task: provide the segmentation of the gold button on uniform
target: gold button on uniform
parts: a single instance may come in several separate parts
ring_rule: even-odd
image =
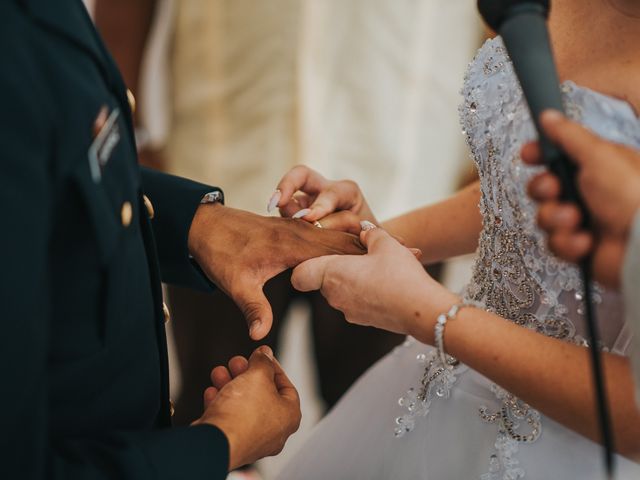
[[[169,412],[171,417],[173,417],[175,413],[175,409],[173,401],[170,398],[169,403]]]
[[[127,88],[127,98],[129,103],[130,109],[132,114],[135,114],[136,108],[136,101],[135,97],[129,88],[128,90]]]
[[[170,312],[166,304],[166,303],[163,302],[163,308],[164,318],[165,324],[169,322],[171,317],[170,314]]]
[[[153,219],[155,214],[153,205],[150,200],[146,195],[143,195],[143,199],[148,215],[150,219]]]
[[[121,218],[122,224],[124,227],[128,227],[131,223],[133,215],[133,211],[131,202],[127,201],[125,201],[122,206],[121,211]]]

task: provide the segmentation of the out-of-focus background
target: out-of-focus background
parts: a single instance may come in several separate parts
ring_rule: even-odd
[[[85,0],[137,100],[136,135],[143,164],[224,188],[227,205],[266,215],[266,204],[281,176],[295,164],[306,164],[332,179],[350,178],[358,182],[380,220],[444,198],[474,177],[456,112],[465,68],[482,40],[483,30],[473,0]],[[266,286],[277,319],[273,334],[267,339],[301,392],[304,420],[300,431],[290,440],[283,454],[242,472],[232,473],[232,478],[272,479],[319,419],[365,369],[403,340],[399,336],[349,325],[317,295],[298,295],[291,288],[285,274]],[[210,368],[236,354],[247,354],[256,346],[249,341],[244,321],[235,307],[221,294],[206,296],[168,287],[166,291],[173,318],[170,329],[172,396],[176,401],[176,423],[187,424],[198,416]],[[435,268],[432,273],[459,290],[469,276],[469,258]]]

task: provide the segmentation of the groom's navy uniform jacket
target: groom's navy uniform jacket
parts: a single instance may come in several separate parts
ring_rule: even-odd
[[[216,479],[226,477],[229,444],[222,432],[211,426],[170,429],[166,342],[160,280],[208,290],[210,285],[188,258],[187,233],[200,199],[214,188],[138,168],[130,112],[123,80],[94,29],[81,0],[0,0],[0,479],[137,479]],[[94,124],[102,109],[110,118],[103,130],[108,133],[96,155],[89,154],[94,144]],[[153,220],[142,195],[150,197],[155,213]]]

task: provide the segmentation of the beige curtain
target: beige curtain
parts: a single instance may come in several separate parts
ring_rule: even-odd
[[[480,40],[481,30],[473,0],[163,0],[146,61],[147,96],[141,100],[145,121],[156,144],[163,146],[170,171],[224,187],[230,205],[264,213],[266,201],[280,176],[296,163],[307,163],[331,178],[353,178],[361,184],[376,211],[383,218],[449,195],[467,158],[457,118],[457,107],[464,69]]]

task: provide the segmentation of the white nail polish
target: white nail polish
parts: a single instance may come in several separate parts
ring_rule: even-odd
[[[282,195],[280,190],[276,190],[271,197],[268,204],[267,208],[267,212],[270,213],[276,208],[280,200]]]
[[[360,222],[361,228],[364,231],[368,231],[377,228],[377,226],[371,222],[365,220]]]
[[[304,209],[299,211],[292,216],[293,219],[298,219],[303,217],[309,214],[311,210],[309,209]]]

